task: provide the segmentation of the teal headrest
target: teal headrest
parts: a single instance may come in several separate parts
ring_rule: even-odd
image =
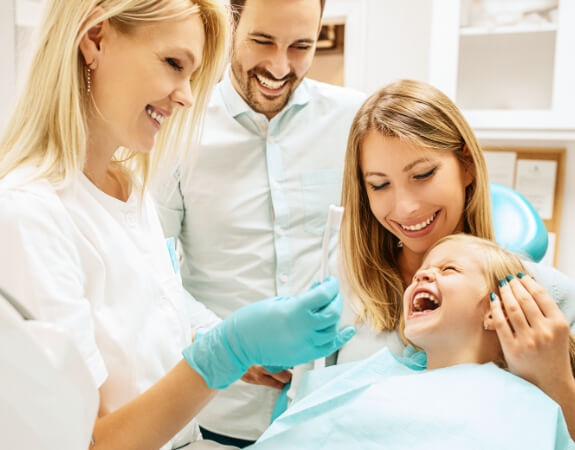
[[[508,187],[491,182],[490,186],[495,236],[497,243],[508,250],[526,257],[536,262],[540,261],[546,253],[548,245],[548,234],[542,219],[528,200],[518,192]]]

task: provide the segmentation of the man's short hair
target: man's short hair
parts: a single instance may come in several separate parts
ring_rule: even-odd
[[[244,7],[247,0],[230,0],[230,3],[234,24],[237,25]],[[325,0],[320,0],[320,18],[323,14],[325,4]]]

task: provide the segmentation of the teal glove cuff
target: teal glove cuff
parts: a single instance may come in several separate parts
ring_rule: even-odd
[[[249,367],[244,365],[235,355],[223,334],[224,321],[215,327],[196,336],[194,342],[183,350],[182,354],[187,363],[204,378],[208,386],[213,389],[223,389],[227,387],[242,376],[246,372]]]

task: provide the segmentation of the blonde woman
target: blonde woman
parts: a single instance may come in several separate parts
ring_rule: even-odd
[[[22,302],[36,319],[58,325],[72,336],[100,392],[99,414],[94,426],[92,447],[132,449],[180,448],[201,437],[193,416],[221,389],[235,381],[253,364],[286,368],[331,352],[353,335],[353,330],[337,331],[341,305],[337,281],[332,278],[295,298],[274,298],[255,303],[220,322],[198,303],[184,295],[174,254],[168,249],[146,187],[163,163],[173,164],[169,149],[179,148],[174,142],[182,132],[197,127],[212,86],[218,79],[226,55],[228,20],[219,0],[87,0],[81,1],[53,0],[48,2],[39,33],[39,41],[25,88],[0,144],[0,286]],[[210,327],[191,343],[192,327]]]
[[[403,331],[411,344],[401,356],[393,355],[387,347],[366,360],[354,364],[329,367],[322,371],[309,372],[306,384],[309,394],[298,392],[300,399],[282,416],[275,421],[253,448],[259,449],[320,448],[338,449],[405,448],[480,448],[516,450],[575,449],[558,405],[538,388],[506,370],[511,363],[505,359],[510,341],[503,334],[511,332],[511,323],[517,324],[513,317],[505,318],[501,304],[508,308],[513,299],[506,288],[500,291],[501,299],[496,294],[502,281],[512,276],[509,286],[514,292],[525,291],[537,295],[541,310],[533,312],[562,322],[563,345],[554,349],[558,360],[557,372],[571,374],[575,367],[575,347],[566,322],[560,310],[549,296],[536,294],[539,288],[518,257],[502,249],[491,241],[462,233],[441,239],[425,256],[403,296]],[[528,341],[532,338],[526,328],[516,327],[512,340]]]
[[[359,301],[359,317],[378,334],[378,345],[398,345],[397,334],[402,315],[401,295],[422,262],[425,252],[440,239],[452,233],[464,232],[486,239],[494,239],[486,167],[480,147],[471,129],[454,103],[440,91],[425,83],[401,79],[375,92],[358,111],[350,130],[344,172],[342,203],[346,211],[341,230],[343,260],[351,291],[356,294]],[[525,309],[525,296],[538,304],[543,292],[534,292],[533,297],[513,291],[520,306],[518,313],[530,327],[531,339],[522,341],[506,356],[514,372],[533,382],[560,404],[571,430],[575,433],[575,401],[575,383],[571,375],[558,376],[548,369],[556,364],[556,353],[552,350],[564,345],[563,321],[543,320],[534,323],[528,320],[529,311]],[[575,325],[575,287],[573,282],[553,269],[529,263],[529,270],[552,296],[565,315],[572,329]],[[352,344],[340,353],[340,361],[354,358],[357,347]]]

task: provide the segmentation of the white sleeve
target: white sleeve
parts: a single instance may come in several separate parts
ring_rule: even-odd
[[[175,170],[171,175],[167,177],[151,192],[156,204],[156,207],[165,236],[179,238],[185,216],[185,208],[184,199],[181,190],[181,181],[180,170]]]
[[[532,275],[538,283],[542,285],[555,301],[565,316],[569,323],[572,331],[575,333],[575,281],[571,279],[561,272],[553,267],[528,261],[523,261],[527,269]]]
[[[182,288],[185,296],[185,303],[188,308],[192,330],[204,329],[209,329],[219,324],[222,320],[214,312],[209,309],[202,303],[198,301],[186,290]]]
[[[84,293],[85,276],[77,249],[74,245],[73,236],[77,233],[71,220],[55,195],[38,195],[28,192],[2,192],[0,198],[0,285],[23,304],[35,318],[52,323],[67,332],[72,338],[91,372],[97,386],[101,385],[107,376],[107,371],[102,357],[96,345],[94,327],[90,304]]]

